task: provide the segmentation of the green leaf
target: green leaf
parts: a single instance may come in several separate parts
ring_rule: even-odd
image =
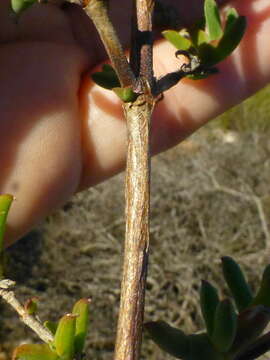
[[[56,352],[61,358],[61,360],[72,360],[74,355],[74,342],[75,336],[76,316],[73,314],[65,314],[60,320],[55,334],[54,341]]]
[[[223,36],[219,42],[216,48],[216,60],[215,58],[216,63],[221,61],[223,60],[232,53],[239,44],[243,37],[246,29],[246,18],[242,16],[239,16],[235,21],[231,22]]]
[[[226,12],[226,20],[224,32],[225,33],[230,31],[231,26],[233,26],[237,20],[238,20],[239,16],[235,8],[229,8]]]
[[[191,41],[178,33],[177,31],[173,30],[166,30],[162,32],[162,35],[173,45],[179,50],[188,50],[192,45]]]
[[[198,28],[193,28],[191,31],[192,44],[196,49],[203,44],[211,42],[208,35],[206,31],[202,29]]]
[[[253,301],[252,300],[252,305],[263,305],[269,307],[270,307],[270,263],[265,269],[263,274],[261,283],[260,288]]]
[[[108,64],[104,64],[101,72],[97,72],[91,75],[92,78],[95,83],[102,87],[110,90],[116,87],[120,87],[121,85],[116,73],[112,66]]]
[[[251,304],[253,297],[252,293],[248,284],[240,267],[231,257],[226,256],[222,258],[222,266],[223,274],[231,292],[234,299],[237,307],[239,311],[241,311],[248,307]]]
[[[3,245],[4,240],[4,236],[6,224],[7,216],[11,205],[13,200],[13,196],[8,194],[4,194],[6,195],[0,195],[0,253],[2,253],[3,252],[4,244]]]
[[[218,352],[210,341],[208,336],[204,333],[200,333],[202,334],[197,334],[189,335],[188,337],[190,344],[189,357],[188,355],[187,360],[224,360],[224,359],[223,355]]]
[[[76,320],[76,326],[74,343],[75,349],[75,353],[78,354],[82,353],[84,347],[85,341],[87,335],[89,323],[89,308],[90,300],[86,298],[83,298],[76,302],[73,308],[72,313],[75,315],[77,315]]]
[[[202,283],[200,291],[200,303],[201,309],[206,326],[207,332],[209,336],[211,336],[213,332],[214,325],[215,313],[217,307],[219,303],[218,293],[215,287],[213,287],[210,283],[206,281],[202,281]]]
[[[54,335],[55,335],[58,325],[58,324],[59,323],[55,322],[49,320],[44,322],[44,326]]]
[[[269,323],[270,319],[270,309],[262,305],[253,306],[246,309],[238,315],[238,323],[236,336],[233,344],[231,350],[230,348],[230,353],[235,355],[241,352],[248,346],[254,342],[263,332]]]
[[[133,102],[137,99],[138,95],[131,89],[133,88],[127,87],[123,88],[119,87],[116,87],[112,89],[115,94],[124,102]]]
[[[18,346],[13,353],[12,360],[60,360],[60,359],[56,353],[52,351],[51,350],[47,344],[26,344]]]
[[[217,307],[215,312],[214,327],[212,335],[211,340],[215,347],[221,352],[227,352],[232,345],[236,335],[237,325],[237,316],[233,306],[229,299],[225,299],[219,303]]]
[[[216,3],[215,0],[205,0],[204,5],[204,13],[206,21],[206,28],[207,28],[210,41],[216,40],[220,39],[223,34],[223,30],[222,30],[220,18],[219,13],[219,11]]]
[[[29,7],[34,4],[38,0],[11,0],[11,7],[13,11],[17,14],[21,13],[21,12]]]
[[[180,330],[176,328],[172,327],[165,322],[161,321],[155,322],[149,322],[145,324],[145,328],[154,342],[162,349],[171,355],[177,358],[186,358],[189,353],[189,340],[187,336]]]

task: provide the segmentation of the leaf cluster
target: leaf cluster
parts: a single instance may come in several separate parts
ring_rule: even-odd
[[[199,22],[189,30],[185,29],[180,30],[179,32],[174,30],[166,30],[162,32],[163,36],[180,51],[184,51],[197,56],[201,63],[201,67],[196,74],[186,75],[194,80],[209,77],[207,76],[213,72],[213,67],[223,60],[233,52],[240,42],[245,32],[246,26],[246,20],[244,16],[240,16],[234,8],[230,8],[226,11],[224,24],[222,24],[220,13],[215,0],[205,0],[204,5],[204,19]]]
[[[89,299],[83,298],[78,301],[74,305],[71,313],[65,315],[56,323],[47,320],[43,325],[53,334],[54,339],[51,343],[45,344],[24,344],[17,347],[14,351],[12,360],[66,360],[81,359],[82,357],[83,351],[88,330],[89,316]]]
[[[200,290],[200,301],[201,311],[204,319],[206,330],[198,334],[187,335],[180,330],[172,327],[164,321],[150,322],[145,325],[151,337],[163,350],[176,357],[185,360],[197,360],[201,359],[216,360],[234,360],[239,358],[253,347],[260,341],[260,337],[268,324],[270,320],[270,265],[267,266],[263,274],[260,287],[256,295],[253,295],[250,288],[240,267],[232,258],[226,256],[222,258],[222,268],[224,277],[233,299],[220,299],[216,288],[207,281],[203,281]]]

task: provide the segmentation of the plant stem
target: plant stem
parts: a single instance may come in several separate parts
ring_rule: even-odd
[[[40,339],[47,343],[53,341],[53,335],[32,315],[28,314],[23,305],[20,304],[11,288],[15,287],[15,282],[9,279],[5,279],[0,281],[0,296],[19,314],[21,321],[29,327],[38,335]]]
[[[154,79],[153,72],[153,58],[152,54],[153,48],[152,20],[155,0],[133,0],[132,27],[132,45],[130,59],[131,66],[136,76],[140,76],[145,78],[148,82],[152,89]]]
[[[145,288],[147,271],[149,240],[150,176],[150,165],[149,144],[150,122],[152,111],[154,106],[154,102],[151,95],[143,94],[137,99],[135,103],[124,105],[124,111],[127,119],[128,135],[127,170],[126,171],[126,230],[123,275],[121,289],[121,298],[117,332],[115,355],[114,360],[135,360],[139,359],[142,332],[144,305]]]
[[[130,67],[122,47],[112,23],[109,17],[108,10],[108,0],[85,0],[85,10],[93,22],[97,30],[104,45],[108,55],[117,74],[120,81],[122,87],[131,86],[134,82],[135,78],[133,73]]]
[[[144,310],[144,304],[149,248],[149,223],[150,201],[150,144],[151,116],[155,104],[155,100],[151,92],[152,85],[154,81],[153,72],[152,49],[152,14],[154,6],[154,0],[134,0],[132,24],[132,45],[131,60],[132,68],[138,78],[142,93],[134,103],[124,104],[123,108],[127,122],[128,138],[126,177],[126,228],[123,273],[121,288],[121,298],[114,360],[138,360],[140,355]]]

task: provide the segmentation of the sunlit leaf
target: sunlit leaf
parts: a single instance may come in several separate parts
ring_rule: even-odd
[[[117,96],[124,102],[134,102],[138,96],[130,87],[120,88],[122,87],[116,87],[112,89]]]
[[[7,216],[11,205],[13,200],[13,196],[8,194],[4,194],[6,195],[0,195],[0,254],[3,250],[3,240],[5,231]]]
[[[38,0],[11,0],[11,7],[13,11],[17,14],[21,13],[21,12],[29,7],[34,4]]]
[[[179,34],[180,33],[174,30],[166,30],[162,32],[163,36],[173,45],[179,50],[188,50],[192,45],[191,41],[185,37]]]
[[[76,321],[76,315],[72,314],[66,314],[60,319],[55,335],[54,340],[54,344],[56,349],[56,353],[61,357],[61,360],[72,360],[74,355],[75,350],[74,347],[75,331]]]
[[[218,6],[217,5],[215,1],[216,0],[205,0],[204,5],[204,12],[206,23],[206,28],[207,28],[210,41],[216,40],[220,39],[223,34],[223,29],[222,31],[221,23]]]
[[[13,353],[12,360],[60,360],[60,358],[55,352],[51,351],[51,350],[47,344],[26,344],[18,346]]]
[[[75,353],[78,354],[82,353],[84,347],[85,341],[87,335],[89,324],[89,308],[90,300],[86,298],[83,298],[76,302],[73,308],[72,313],[77,316],[76,318],[75,339],[74,338]]]

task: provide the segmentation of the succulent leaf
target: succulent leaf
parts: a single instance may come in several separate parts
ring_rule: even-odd
[[[222,31],[221,23],[218,6],[217,5],[215,1],[216,0],[205,0],[204,5],[204,12],[206,23],[206,28],[207,28],[210,41],[216,40],[220,39],[223,34],[223,29]]]
[[[115,94],[124,102],[133,102],[137,99],[138,95],[131,89],[133,88],[127,87],[123,88],[119,87],[116,87],[112,89]]]
[[[222,258],[222,266],[223,274],[231,292],[234,299],[237,307],[239,311],[241,311],[248,307],[251,304],[253,296],[249,286],[242,271],[240,267],[231,257],[226,256]]]
[[[76,302],[73,308],[72,313],[77,316],[76,321],[75,336],[74,343],[75,349],[75,353],[78,354],[82,353],[84,347],[85,341],[87,335],[89,323],[89,308],[90,300],[86,298],[83,298]]]
[[[218,293],[215,287],[213,287],[210,283],[206,281],[202,281],[200,292],[200,303],[201,309],[206,326],[207,332],[209,336],[211,336],[213,332],[214,327],[215,313],[217,307],[219,303]]]
[[[53,322],[53,321],[48,320],[44,322],[44,326],[54,335],[55,335],[58,325],[58,323],[57,322]]]
[[[4,194],[6,195],[0,195],[0,252],[4,251],[3,250],[3,241],[5,230],[6,222],[8,213],[13,200],[13,196],[8,194]]]
[[[263,305],[269,307],[270,307],[270,263],[265,269],[263,274],[261,283],[260,288],[253,301],[252,300],[252,305]]]
[[[212,335],[211,340],[215,347],[221,352],[226,352],[230,349],[232,345],[236,335],[237,325],[237,316],[235,311],[233,305],[229,299],[225,299],[219,303],[216,309],[215,314],[214,327]]]
[[[60,360],[59,356],[54,352],[51,350],[47,344],[25,344],[19,346],[15,349],[13,353],[12,360]]]
[[[29,7],[34,4],[38,0],[11,0],[11,7],[13,11],[17,14],[20,14],[21,12]]]
[[[190,342],[190,346],[189,355],[187,359],[188,360],[224,360],[223,356],[215,349],[213,345],[210,341],[208,336],[204,333],[200,334],[189,335],[188,337]]]
[[[113,67],[108,64],[104,64],[101,72],[97,72],[91,75],[92,78],[95,83],[100,86],[106,89],[110,90],[116,87],[120,87],[121,85],[117,75]]]
[[[246,309],[239,314],[238,319],[238,323],[236,336],[231,349],[230,348],[230,353],[234,355],[234,356],[240,352],[241,352],[256,340],[263,332],[269,323],[270,319],[270,309],[262,305],[252,306]]]
[[[180,330],[171,326],[165,322],[161,321],[157,321],[155,322],[149,322],[145,324],[145,327],[153,341],[162,349],[171,355],[177,358],[187,359],[189,352],[189,340],[187,335],[186,335]]]
[[[192,45],[191,41],[187,38],[183,36],[178,32],[174,30],[166,30],[162,32],[162,35],[173,45],[179,50],[188,50]]]
[[[243,16],[239,16],[236,20],[229,25],[223,36],[219,42],[216,48],[216,60],[215,58],[216,63],[221,61],[225,59],[226,57],[232,53],[239,44],[243,37],[246,29],[246,18]]]
[[[75,330],[76,322],[76,318],[77,316],[73,314],[65,314],[60,320],[55,334],[54,341],[56,352],[61,358],[61,360],[72,360],[75,352],[74,349]]]

